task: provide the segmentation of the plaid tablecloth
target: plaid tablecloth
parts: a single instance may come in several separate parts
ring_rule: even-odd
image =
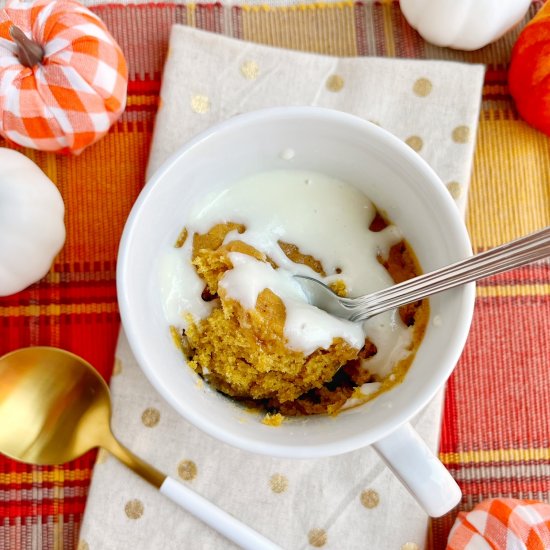
[[[318,3],[281,7],[208,4],[103,4],[92,7],[120,43],[130,64],[129,101],[124,115],[106,137],[77,157],[56,156],[25,149],[24,153],[41,166],[62,192],[66,205],[67,242],[48,276],[19,294],[0,299],[0,354],[28,345],[54,345],[73,351],[93,363],[107,380],[111,375],[119,322],[115,286],[117,246],[125,219],[143,184],[170,27],[175,22],[243,39],[277,46],[344,56],[372,55],[410,58],[453,59],[487,64],[467,222],[474,248],[477,252],[550,224],[550,139],[519,120],[508,91],[506,77],[510,51],[521,26],[494,44],[470,54],[427,45],[402,17],[397,1]],[[487,497],[502,496],[550,500],[550,385],[547,378],[550,361],[550,265],[545,261],[481,282],[471,335],[462,358],[447,387],[440,456],[462,487],[464,497],[459,509],[466,510]],[[81,520],[96,454],[95,450],[63,467],[30,467],[0,456],[0,550],[77,548]],[[447,535],[455,517],[452,513],[432,523],[430,546],[444,549]],[[534,0],[526,20],[540,8],[542,0]],[[460,181],[450,189],[460,193]]]

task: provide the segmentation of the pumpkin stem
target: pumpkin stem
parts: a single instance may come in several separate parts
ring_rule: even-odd
[[[44,51],[41,45],[29,39],[20,28],[12,24],[9,31],[12,38],[18,47],[17,55],[22,65],[31,68],[42,61],[44,56]]]

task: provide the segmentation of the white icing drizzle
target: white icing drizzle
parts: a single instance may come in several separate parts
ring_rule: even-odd
[[[234,268],[225,273],[219,282],[219,286],[224,289],[226,296],[240,302],[245,309],[251,309],[255,307],[258,295],[267,287],[283,301],[286,311],[284,333],[289,349],[301,351],[308,355],[319,348],[328,349],[336,337],[341,337],[353,347],[360,349],[364,344],[364,335],[361,325],[337,318],[307,303],[307,298],[298,282],[294,279],[292,273],[284,269],[274,269],[269,263],[261,262],[245,254],[230,252],[229,257]]]
[[[199,298],[204,286],[190,262],[193,233],[205,233],[216,224],[230,221],[242,224],[247,228],[242,234],[233,231],[227,235],[225,241],[242,240],[269,256],[281,268],[275,271],[269,265],[242,254],[230,253],[234,268],[226,273],[220,282],[227,294],[237,299],[247,308],[254,307],[257,296],[264,288],[271,288],[285,303],[286,311],[285,332],[289,347],[309,353],[318,347],[329,347],[333,337],[339,336],[355,347],[361,347],[366,335],[376,346],[379,352],[367,362],[369,371],[385,376],[389,374],[394,363],[408,354],[412,339],[412,331],[403,324],[396,311],[383,313],[362,324],[352,324],[333,317],[305,303],[305,296],[290,274],[301,273],[320,278],[327,283],[339,279],[344,281],[350,296],[372,292],[393,285],[391,277],[377,259],[378,254],[387,255],[390,247],[403,238],[397,227],[391,225],[379,232],[372,232],[368,229],[376,211],[370,200],[355,187],[326,175],[308,171],[280,170],[256,174],[205,200],[196,206],[186,225],[190,236],[182,248],[167,250],[161,262],[161,286],[166,316],[169,323],[182,328],[186,326],[185,315],[190,314],[196,321],[206,317],[214,306]],[[310,255],[321,261],[328,276],[322,278],[308,267],[292,262],[281,250],[278,240],[297,245],[302,254]],[[175,234],[182,228],[174,228]]]

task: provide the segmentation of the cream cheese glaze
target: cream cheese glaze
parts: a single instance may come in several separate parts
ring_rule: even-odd
[[[195,233],[205,233],[216,224],[229,221],[245,225],[244,233],[230,232],[224,242],[239,239],[268,255],[280,267],[275,271],[271,266],[239,253],[231,253],[230,258],[234,267],[225,273],[220,282],[227,295],[239,301],[246,308],[254,307],[257,296],[265,288],[269,288],[283,300],[286,310],[285,333],[289,347],[308,354],[320,347],[327,348],[335,337],[341,337],[354,347],[362,347],[366,335],[376,346],[379,352],[368,360],[369,371],[384,376],[389,374],[393,365],[409,353],[412,337],[412,330],[404,325],[397,311],[386,312],[361,324],[354,324],[331,316],[307,303],[305,295],[291,275],[299,273],[317,277],[327,283],[343,279],[350,296],[373,292],[394,284],[391,277],[377,259],[378,254],[386,257],[391,246],[403,239],[401,233],[393,224],[378,232],[372,232],[368,228],[376,213],[375,206],[363,193],[351,185],[324,174],[294,170],[280,170],[254,174],[216,195],[207,197],[196,206],[186,224],[190,237]],[[186,329],[186,316],[190,314],[195,321],[207,317],[216,303],[202,301],[201,294],[204,285],[191,264],[192,238],[188,238],[183,247],[164,250],[160,263],[160,283],[166,317],[169,324]],[[301,253],[312,256],[322,263],[327,276],[322,277],[307,266],[295,263],[286,256],[279,245],[279,240],[297,245]]]
[[[275,269],[268,263],[259,261],[245,254],[230,252],[229,257],[234,267],[223,275],[218,285],[225,290],[227,296],[238,301],[247,309],[254,309],[260,291],[268,288],[282,300],[285,306],[286,314],[284,332],[288,348],[309,355],[319,348],[328,349],[335,338],[341,337],[353,347],[359,349],[363,346],[365,337],[362,328],[359,324],[336,318],[322,310],[308,304],[307,299],[300,285],[293,277],[292,272],[285,269]]]

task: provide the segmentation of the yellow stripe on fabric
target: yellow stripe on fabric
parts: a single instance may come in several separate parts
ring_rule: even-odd
[[[45,316],[54,317],[62,315],[71,315],[76,314],[81,315],[107,313],[118,313],[117,303],[111,303],[72,304],[62,304],[64,305],[55,304],[0,307],[0,317],[30,317]]]
[[[391,3],[386,3],[383,7],[383,12],[384,34],[386,50],[385,56],[390,57],[395,57],[395,52],[394,31],[392,17],[392,13],[393,7]]]
[[[282,48],[339,56],[358,56],[355,23],[355,10],[353,2],[343,2],[336,4],[322,4],[322,9],[315,9],[315,5],[306,5],[274,7],[264,6],[242,6],[242,39]]]
[[[277,11],[304,11],[308,10],[312,11],[328,9],[337,9],[353,7],[355,2],[345,1],[342,2],[320,2],[312,3],[296,4],[285,6],[273,6],[266,4],[261,4],[251,5],[245,4],[239,7],[245,12],[257,12],[264,11],[262,12]],[[390,3],[394,0],[382,0],[382,3]]]
[[[504,297],[527,296],[543,296],[550,295],[550,284],[533,284],[529,285],[507,285],[485,286],[477,286],[477,295],[480,297]]]
[[[46,157],[46,161],[44,167],[44,171],[49,178],[56,183],[57,179],[57,165],[56,158],[55,154],[48,154]]]
[[[509,94],[509,90],[507,85],[497,84],[488,84],[483,87],[483,95],[490,94],[500,94],[505,95]]]
[[[496,111],[487,119],[482,117],[480,121],[469,199],[467,223],[475,250],[493,247],[546,226],[550,223],[550,165],[548,161],[550,149],[550,142],[548,137],[528,126],[523,121],[511,120],[499,119]]]
[[[156,106],[158,103],[158,97],[155,95],[128,95],[127,100],[127,106],[147,106],[151,105]]]
[[[188,3],[186,7],[186,19],[187,25],[191,26],[192,27],[196,27],[196,4],[192,3]]]
[[[443,453],[439,453],[439,457],[441,461],[447,464],[457,463],[460,464],[477,463],[492,462],[516,462],[542,460],[550,460],[550,448],[529,448],[527,449],[499,449]]]
[[[116,277],[116,271],[105,271],[93,270],[93,272],[84,272],[86,273],[76,272],[72,269],[62,273],[55,271],[50,271],[41,281],[54,285],[58,285],[67,280],[78,283],[95,282],[93,283],[102,282],[112,282]]]
[[[37,470],[30,472],[20,472],[0,473],[0,484],[5,485],[35,484],[40,483],[62,483],[66,481],[87,481],[91,476],[91,470],[90,468],[72,470],[56,469],[49,471],[41,471]]]

